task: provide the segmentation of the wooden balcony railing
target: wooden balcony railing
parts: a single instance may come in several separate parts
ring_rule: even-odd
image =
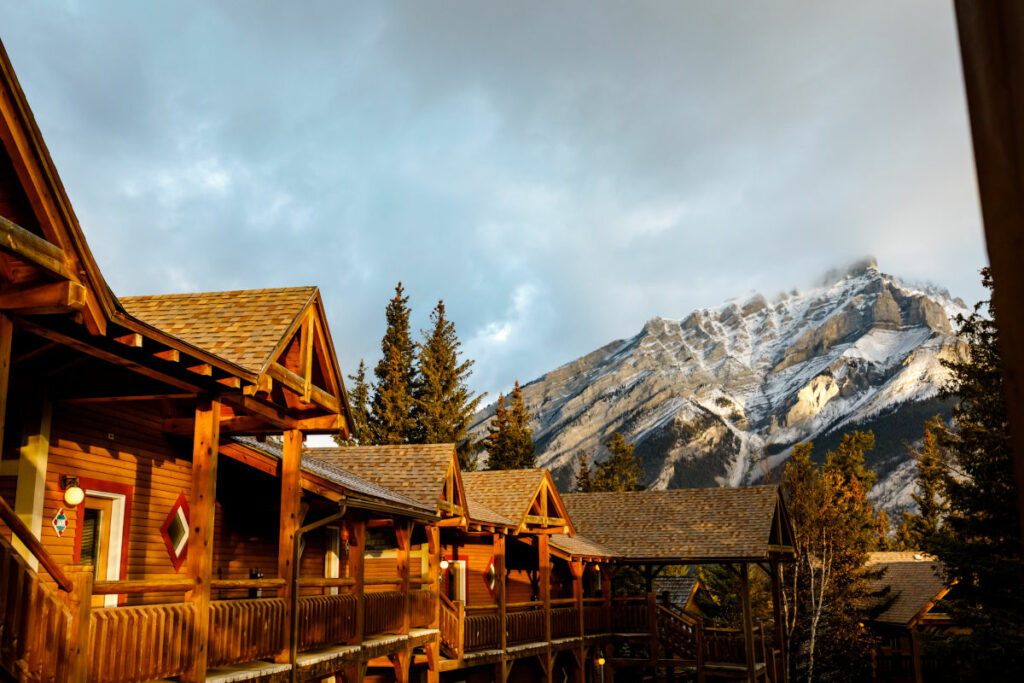
[[[298,601],[299,615],[298,650],[303,651],[347,642],[354,637],[358,601],[355,595],[343,594],[300,597]]]
[[[573,607],[562,607],[551,610],[551,635],[553,639],[560,639],[580,636],[579,611],[574,605]]]
[[[637,598],[630,597],[628,598],[613,598],[611,609],[611,630],[617,633],[647,633],[649,628],[648,618],[649,614],[649,609],[646,598],[641,597]]]
[[[607,632],[607,613],[603,604],[603,599],[598,598],[596,599],[584,599],[583,611],[584,633],[589,635]]]
[[[500,648],[500,616],[496,610],[485,613],[470,613],[465,616],[464,637],[464,652],[470,652]]]
[[[411,627],[416,628],[428,627],[434,620],[438,604],[436,595],[433,591],[427,590],[414,590],[410,593]]]
[[[460,601],[453,602],[443,595],[439,595],[440,609],[439,621],[440,629],[440,646],[445,655],[451,658],[458,659],[462,657],[463,651],[463,630],[465,622],[465,605]]]
[[[509,612],[506,616],[507,640],[507,645],[515,645],[533,642],[540,642],[544,641],[545,612],[541,609],[526,609],[522,610]]]
[[[364,632],[366,636],[389,633],[397,633],[401,630],[403,623],[403,614],[405,595],[400,591],[381,591],[364,593],[365,607],[365,621]]]
[[[93,645],[89,669],[89,680],[103,683],[144,681],[184,674],[188,667],[193,649],[196,615],[195,606],[189,603],[100,608],[92,609],[90,617],[90,639]]]
[[[286,628],[286,601],[279,598],[256,598],[250,599],[213,601],[210,607],[211,613],[208,666],[216,666],[246,662],[275,655],[282,650]]]
[[[0,517],[13,534],[49,574],[59,587],[57,591],[43,584],[37,572],[32,569],[5,538],[0,537],[0,668],[0,674],[19,679],[42,680],[67,680],[75,668],[84,662],[75,660],[74,644],[78,637],[78,613],[79,595],[69,577],[43,548],[41,544],[4,500],[0,497]]]

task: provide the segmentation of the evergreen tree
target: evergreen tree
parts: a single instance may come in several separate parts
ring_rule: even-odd
[[[896,533],[896,543],[902,550],[920,550],[930,547],[948,510],[948,504],[942,496],[941,490],[943,473],[948,466],[948,451],[942,443],[943,439],[948,438],[947,427],[938,415],[927,422],[921,448],[917,449],[909,446],[910,455],[916,464],[917,491],[911,495],[917,507],[917,513],[904,512],[902,521]]]
[[[372,441],[368,421],[368,408],[370,387],[366,379],[366,371],[365,362],[361,358],[356,374],[347,376],[353,383],[351,389],[348,393],[349,403],[353,421],[353,430],[348,440],[342,442],[336,435],[335,440],[340,445],[371,445]]]
[[[513,469],[526,469],[535,467],[535,448],[532,438],[532,430],[527,425],[531,416],[525,406],[518,381],[516,381],[514,389],[507,399],[504,395],[499,395],[495,416],[488,428],[488,434],[482,442],[488,453],[488,469],[494,470]]]
[[[794,679],[816,680],[859,681],[870,677],[873,636],[862,626],[877,608],[869,583],[872,576],[863,566],[866,554],[876,543],[878,522],[874,519],[864,482],[872,480],[863,470],[863,449],[874,441],[865,434],[852,435],[818,468],[811,459],[812,444],[801,444],[796,447],[784,471],[783,482],[795,535],[797,562],[783,570],[785,628],[789,635],[790,661],[794,668]]]
[[[466,471],[475,469],[474,444],[468,434],[468,429],[482,395],[472,396],[466,385],[474,362],[470,360],[459,362],[459,343],[454,324],[446,318],[444,302],[440,300],[431,315],[432,328],[430,332],[422,331],[424,342],[419,346],[418,363],[419,378],[414,394],[413,416],[416,422],[416,443],[456,443],[461,467]]]
[[[644,472],[639,459],[633,455],[634,445],[627,443],[621,433],[616,431],[604,445],[609,450],[610,456],[604,461],[596,464],[596,470],[593,475],[593,491],[632,491],[644,489],[640,482]]]
[[[589,460],[586,454],[581,450],[579,453],[579,463],[575,481],[575,491],[580,492],[590,492],[595,491],[591,469],[589,465]]]
[[[927,548],[941,559],[948,580],[958,582],[948,601],[950,613],[961,633],[951,636],[947,642],[956,653],[964,680],[1000,680],[1010,671],[1024,671],[1024,561],[1021,556],[1021,531],[1017,513],[998,335],[991,301],[978,303],[970,317],[958,316],[959,334],[969,347],[968,357],[943,362],[952,375],[942,394],[960,399],[953,411],[953,426],[944,440],[949,452],[949,463],[941,475],[941,492],[948,504],[948,512]],[[987,268],[982,271],[984,285],[991,289],[993,284]],[[987,303],[989,318],[981,314]]]
[[[395,296],[390,300],[386,310],[386,330],[381,343],[382,357],[374,371],[376,379],[375,391],[368,423],[373,442],[379,444],[399,444],[411,442],[415,437],[415,421],[412,414],[413,398],[416,380],[414,347],[409,333],[409,319],[408,296],[404,295],[402,284],[398,283],[395,290]]]

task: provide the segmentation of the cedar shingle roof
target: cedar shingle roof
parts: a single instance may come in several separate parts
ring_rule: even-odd
[[[307,455],[353,473],[360,477],[402,494],[437,512],[442,497],[447,473],[455,451],[455,444],[413,444],[386,446],[367,446],[332,448],[310,448],[305,451]]]
[[[572,556],[583,557],[615,558],[617,554],[610,549],[578,533],[571,537],[565,534],[553,534],[550,538],[551,545],[562,550]]]
[[[669,592],[669,601],[685,610],[688,605],[699,585],[699,581],[696,576],[661,576],[653,578],[653,591],[657,594],[660,602],[662,592]]]
[[[301,459],[301,469],[321,477],[352,492],[407,507],[432,513],[436,510],[406,496],[364,479],[344,469],[312,456],[310,452],[314,449],[307,449]],[[232,440],[249,448],[262,452],[280,460],[283,456],[282,445],[277,442],[268,440],[260,442],[253,437],[232,437]]]
[[[937,601],[949,588],[941,576],[941,566],[936,557],[917,552],[879,552],[869,553],[865,565],[874,570],[885,569],[881,577],[873,581],[873,589],[878,590],[887,586],[892,590],[882,600],[895,599],[885,612],[874,619],[878,622],[907,625],[932,602]]]
[[[138,320],[254,373],[259,373],[290,327],[317,291],[316,287],[291,288],[127,297],[118,298],[126,311]]]
[[[578,532],[606,546],[626,560],[665,559],[696,561],[735,560],[762,560],[768,557],[771,529],[779,499],[777,486],[749,486],[732,488],[681,489],[658,491],[615,492],[562,494],[562,499]]]
[[[540,468],[512,470],[490,470],[474,472],[466,472],[462,475],[467,497],[480,501],[485,501],[490,509],[513,522],[513,526],[520,526],[528,512],[531,504],[545,478],[547,470]]]

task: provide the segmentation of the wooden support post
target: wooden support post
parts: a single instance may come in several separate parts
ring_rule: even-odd
[[[772,597],[775,647],[779,650],[780,665],[782,670],[777,677],[783,683],[788,680],[787,645],[785,641],[785,625],[783,619],[781,582],[779,572],[780,566],[778,560],[770,560],[770,574]]]
[[[7,315],[0,312],[0,444],[2,444],[5,424],[8,388],[11,365],[11,355],[13,331],[13,320]],[[0,457],[2,457],[2,448],[0,448]]]
[[[71,628],[72,638],[72,651],[69,669],[69,683],[87,683],[89,672],[89,641],[91,602],[94,579],[94,568],[90,565],[65,566],[65,571],[71,579],[73,587],[66,600],[73,616]]]
[[[492,540],[495,572],[496,600],[498,606],[499,628],[499,648],[501,652],[501,659],[499,664],[504,672],[507,658],[507,605],[506,582],[506,539],[504,534],[500,532],[494,532]]]
[[[465,602],[458,599],[455,603],[457,610],[457,632],[456,636],[457,642],[457,659],[462,659],[465,652]]]
[[[551,631],[551,560],[548,534],[541,534],[536,537],[537,541],[539,566],[539,579],[540,597],[543,604],[544,622],[544,642],[548,644],[546,653],[542,656],[549,659],[550,655]],[[548,661],[549,666],[545,667],[545,683],[551,683],[551,672],[550,661]]]
[[[412,651],[407,647],[402,650],[389,656],[395,673],[396,683],[409,683],[409,678],[410,664],[412,657]]]
[[[920,635],[916,628],[912,628],[910,631],[914,676],[915,683],[923,683],[923,674],[922,657]]]
[[[584,641],[585,635],[582,579],[584,574],[584,563],[577,559],[570,562],[570,571],[573,582],[573,595],[578,615],[578,630],[579,642],[575,650],[575,656],[578,664],[575,679],[577,683],[584,683],[585,651]]]
[[[299,569],[293,565],[293,558],[295,535],[301,524],[301,496],[300,467],[303,436],[301,430],[286,430],[283,435],[278,560],[278,578],[285,581],[279,593],[285,604],[285,624],[292,624],[291,611],[294,573]],[[298,636],[286,628],[282,650],[275,659],[280,662],[289,661],[291,639]]]
[[[191,661],[183,680],[197,683],[206,680],[207,657],[210,625],[210,608],[213,544],[213,536],[219,445],[220,403],[207,397],[200,397],[197,401],[195,413],[195,428],[193,445],[192,488],[189,508],[191,528],[188,543],[188,577],[196,582],[196,587],[189,593],[188,598],[195,608],[195,628]]]
[[[428,683],[439,683],[440,679],[439,663],[440,655],[440,646],[437,640],[424,645],[427,661],[426,678]]]
[[[659,639],[658,624],[658,608],[656,594],[651,590],[647,595],[649,646],[649,664],[652,670],[652,673],[657,680]]]
[[[608,569],[607,564],[601,572],[601,578],[603,605],[605,628],[605,633],[609,633],[612,631],[611,626],[611,608],[612,586],[612,576]]]
[[[695,647],[696,651],[696,675],[697,683],[705,683],[706,678],[704,664],[704,631],[703,620],[699,620],[695,629],[696,643]]]
[[[440,558],[441,552],[440,529],[433,525],[426,525],[425,529],[427,540],[428,563],[427,572],[427,587],[435,597],[440,595]],[[440,617],[440,599],[437,599],[431,616],[431,620],[428,627],[432,629],[439,629]]]
[[[18,466],[14,511],[37,539],[41,537],[46,475],[47,471],[52,411],[52,404],[40,388],[39,393],[32,394],[24,401],[25,412]],[[38,560],[18,538],[14,537],[11,544],[33,570],[38,570]]]
[[[742,602],[744,649],[748,683],[755,683],[756,677],[755,655],[753,637],[752,613],[750,599],[749,574],[749,568],[747,563],[741,563],[740,568],[741,598]]]
[[[406,634],[410,633],[411,623],[410,570],[410,561],[411,541],[413,522],[408,520],[396,520],[395,531],[397,544],[396,561],[396,567],[400,582],[399,589],[403,595],[403,616],[401,633]]]
[[[365,628],[365,550],[366,522],[361,513],[356,513],[347,523],[349,527],[349,541],[347,575],[355,580],[351,590],[357,601],[356,606],[356,615],[353,639],[351,644],[361,644],[364,638]]]
[[[367,661],[360,660],[346,667],[343,673],[345,683],[361,683],[364,679],[367,666]]]

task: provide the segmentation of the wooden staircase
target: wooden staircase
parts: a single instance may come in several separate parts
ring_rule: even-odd
[[[76,575],[74,581],[56,564],[4,500],[0,497],[0,518],[49,574],[57,586],[48,585],[26,561],[5,536],[0,536],[0,673],[6,681],[84,681],[86,666],[84,650],[79,647],[80,615],[88,613],[81,611],[75,588],[85,575],[91,580],[91,574]]]

